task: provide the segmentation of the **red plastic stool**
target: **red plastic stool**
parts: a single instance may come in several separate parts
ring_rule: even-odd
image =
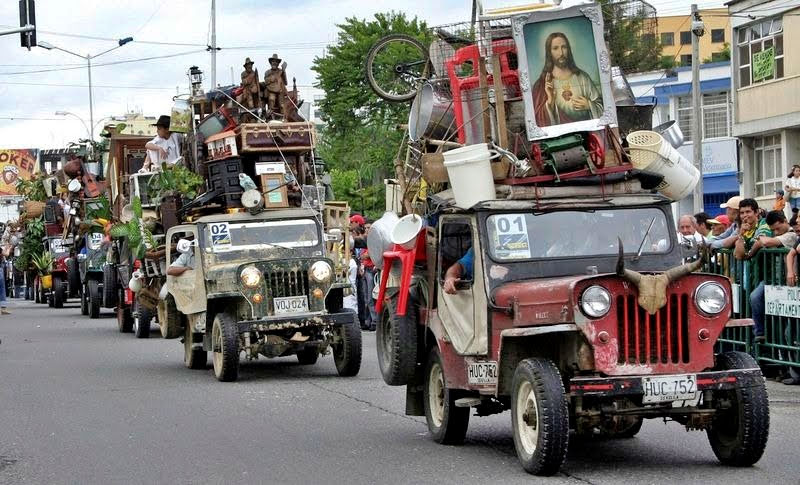
[[[392,265],[395,260],[399,261],[401,265],[401,278],[396,313],[397,315],[402,316],[406,315],[407,304],[415,261],[426,261],[426,245],[425,243],[426,231],[424,227],[417,236],[415,248],[411,249],[404,249],[402,246],[395,244],[392,250],[383,252],[383,268],[381,272],[381,279],[378,296],[375,307],[376,313],[381,314],[383,303],[385,296],[385,292]]]

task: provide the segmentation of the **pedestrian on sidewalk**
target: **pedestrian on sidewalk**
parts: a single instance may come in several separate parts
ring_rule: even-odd
[[[5,276],[6,268],[6,258],[0,253],[0,314],[5,315],[11,314],[7,309],[6,284]]]
[[[785,185],[786,195],[789,200],[789,204],[793,213],[797,214],[800,209],[800,165],[793,165],[791,173],[789,174]]]

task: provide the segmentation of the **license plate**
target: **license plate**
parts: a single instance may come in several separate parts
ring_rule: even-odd
[[[471,384],[497,384],[497,362],[479,362],[477,363],[470,363],[468,369],[468,382]]]
[[[307,296],[298,296],[294,297],[282,297],[274,298],[273,302],[274,308],[274,312],[276,315],[308,312],[308,300]]]
[[[656,403],[669,402],[683,400],[694,400],[697,396],[696,375],[674,375],[672,376],[646,377],[642,378],[642,384],[644,391],[643,403]]]

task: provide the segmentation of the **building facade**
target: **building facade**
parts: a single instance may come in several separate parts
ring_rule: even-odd
[[[732,35],[736,45],[733,50],[734,82],[733,98],[734,106],[733,134],[738,137],[742,172],[742,193],[755,197],[766,206],[770,206],[776,189],[783,188],[793,165],[800,164],[800,52],[794,51],[790,46],[800,46],[800,0],[735,0],[728,3],[732,24]]]
[[[662,60],[666,67],[673,66],[691,66],[691,19],[689,13],[689,4],[686,3],[687,14],[678,16],[658,16],[658,40],[662,48]],[[731,22],[726,8],[699,10],[699,12],[706,28],[706,34],[700,37],[699,56],[701,62],[716,62],[729,59],[731,46]]]
[[[732,133],[733,117],[731,87],[732,68],[730,62],[719,62],[700,65],[700,82],[702,109],[702,165],[704,201],[705,211],[712,215],[721,213],[720,204],[739,192],[737,142]],[[692,132],[693,116],[691,90],[692,75],[691,67],[682,67],[674,69],[633,74],[627,76],[638,103],[655,105],[653,112],[653,127],[671,120],[676,121],[684,135],[684,145],[677,150],[688,160],[693,160],[693,145]],[[679,202],[676,213],[692,213],[693,201],[691,196]]]

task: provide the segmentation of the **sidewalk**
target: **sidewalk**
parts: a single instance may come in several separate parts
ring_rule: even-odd
[[[767,380],[767,385],[766,385],[770,403],[796,404],[800,404],[800,385],[792,385],[794,386],[787,385],[771,380]]]

